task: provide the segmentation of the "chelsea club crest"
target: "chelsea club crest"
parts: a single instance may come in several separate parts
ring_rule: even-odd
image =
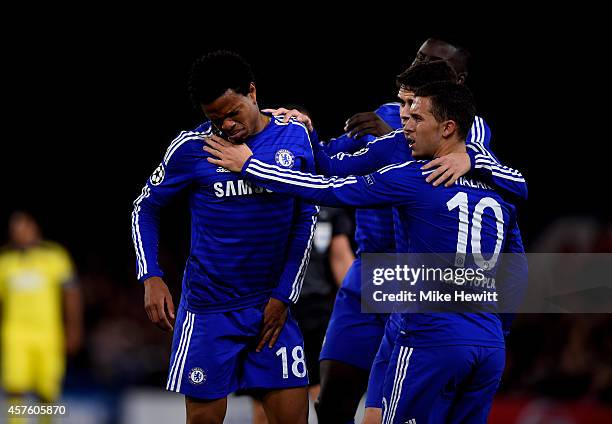
[[[294,157],[293,153],[288,150],[284,149],[281,149],[276,152],[275,157],[276,164],[283,167],[290,168],[293,166],[294,162]]]
[[[191,369],[188,376],[190,382],[195,385],[198,385],[204,382],[205,382],[207,377],[205,372],[201,369],[201,368],[198,367]]]

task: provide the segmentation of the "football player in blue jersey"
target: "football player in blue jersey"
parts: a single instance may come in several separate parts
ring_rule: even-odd
[[[180,306],[177,310],[169,372],[166,389],[184,394],[186,399],[187,423],[222,423],[226,412],[228,394],[239,389],[260,391],[268,420],[272,423],[306,423],[308,414],[307,375],[302,334],[288,307],[297,302],[308,263],[318,210],[316,206],[286,195],[275,194],[207,161],[208,154],[202,150],[203,137],[215,133],[232,143],[247,145],[281,167],[313,173],[314,163],[309,135],[304,125],[295,121],[285,122],[259,111],[253,77],[249,64],[232,52],[218,51],[206,55],[194,63],[188,87],[193,101],[204,113],[208,120],[193,131],[183,131],[169,146],[162,162],[153,174],[134,203],[132,218],[132,234],[137,258],[138,278],[144,285],[145,309],[151,321],[164,330],[172,330],[175,317],[173,302],[157,260],[159,211],[179,191],[188,191],[191,214],[191,247],[183,278]]]
[[[408,239],[409,235],[399,238],[399,244],[393,238],[393,213],[390,208],[356,209],[357,227],[356,237],[359,247],[358,256],[337,297],[325,344],[321,356],[322,391],[316,406],[320,419],[327,417],[339,422],[346,422],[354,415],[359,401],[367,385],[366,415],[380,414],[382,397],[376,394],[382,390],[381,385],[373,386],[372,382],[381,381],[370,374],[369,385],[367,379],[376,353],[372,343],[374,339],[380,340],[384,334],[385,317],[379,314],[362,313],[360,305],[360,254],[370,252],[401,252],[406,249],[401,242]],[[518,172],[503,166],[486,148],[490,135],[487,125],[482,118],[476,117],[467,138],[468,154],[462,153],[446,155],[428,163],[427,169],[438,166],[426,179],[436,186],[444,182],[449,187],[470,168],[491,184],[513,197],[526,198],[526,183]],[[365,147],[352,154],[340,152],[332,156],[315,144],[315,160],[319,173],[332,176],[364,175],[392,163],[410,160],[412,155],[402,130],[397,130],[366,143]],[[457,73],[444,61],[425,61],[413,65],[397,77],[399,103],[395,109],[399,120],[399,108],[410,106],[416,88],[432,81],[458,81]],[[284,119],[295,117],[302,121],[312,131],[312,124],[307,116],[294,110],[280,109],[272,113],[286,113]]]
[[[472,266],[486,257],[486,272],[494,279],[498,270],[500,251],[524,253],[516,218],[516,209],[490,186],[477,179],[463,177],[450,187],[434,187],[424,180],[429,171],[423,170],[424,161],[410,161],[387,166],[363,177],[331,178],[285,170],[260,160],[246,148],[233,146],[213,136],[207,140],[206,151],[219,157],[208,161],[235,171],[276,192],[289,193],[322,204],[339,206],[376,207],[393,204],[398,212],[400,229],[396,234],[408,234],[410,238],[406,252],[421,253],[437,253],[452,252],[473,255]],[[384,381],[383,400],[383,423],[402,423],[412,420],[435,423],[456,422],[485,423],[503,371],[505,358],[502,317],[495,313],[402,314]],[[475,114],[472,98],[467,88],[450,82],[438,82],[416,89],[414,102],[410,108],[403,108],[402,120],[414,158],[430,160],[448,153],[466,151],[465,139]],[[513,282],[521,292],[526,280],[526,263],[522,262]],[[487,304],[495,310],[497,304]]]
[[[401,127],[399,120],[394,112],[397,110],[397,104],[389,103],[379,107],[375,112],[364,112],[358,113],[350,117],[346,122],[344,129],[349,137],[357,139],[367,136],[379,137]],[[411,65],[426,63],[441,60],[446,61],[453,68],[457,75],[457,82],[461,84],[465,83],[468,75],[468,63],[470,58],[470,54],[465,48],[437,38],[430,37],[421,45]],[[484,144],[488,147],[488,141]]]

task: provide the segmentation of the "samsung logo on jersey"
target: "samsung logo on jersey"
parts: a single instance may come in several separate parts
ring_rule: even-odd
[[[229,180],[231,181],[218,182],[214,183],[213,187],[215,192],[215,196],[219,198],[233,196],[239,196],[256,194],[260,194],[266,192],[271,194],[272,191],[252,184],[250,181],[244,180]]]

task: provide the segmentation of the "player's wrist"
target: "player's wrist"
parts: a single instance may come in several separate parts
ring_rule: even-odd
[[[285,305],[287,307],[289,307],[292,303],[289,299],[284,297],[284,296],[274,293],[270,296],[270,299],[273,299],[278,301]]]
[[[162,276],[156,275],[150,275],[142,278],[141,280],[145,287],[150,286],[162,284],[165,284],[162,278]]]
[[[245,161],[241,169],[240,173],[242,176],[246,176],[247,172],[247,169],[250,163],[252,158],[253,158],[253,154],[251,154]]]

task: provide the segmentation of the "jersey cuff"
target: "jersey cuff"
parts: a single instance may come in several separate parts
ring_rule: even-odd
[[[270,297],[279,300],[285,304],[285,305],[289,306],[293,304],[289,299],[279,293],[280,292],[273,291]]]
[[[159,272],[154,272],[148,273],[139,278],[140,283],[144,283],[148,278],[155,277],[163,278],[163,274],[160,270]]]

